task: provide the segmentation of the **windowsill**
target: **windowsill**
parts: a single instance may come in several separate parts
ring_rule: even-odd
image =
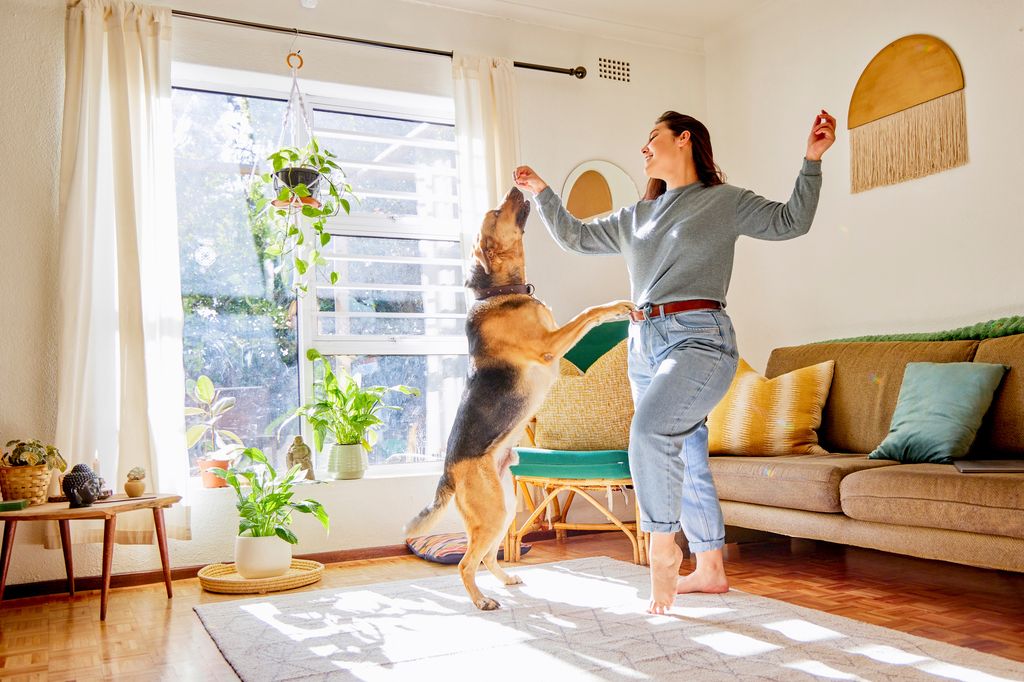
[[[437,478],[442,473],[443,461],[428,462],[405,464],[389,464],[373,465],[369,467],[361,479],[350,479],[344,480],[331,478],[326,470],[315,470],[316,480],[308,483],[313,485],[332,484],[357,484],[362,480],[394,479],[399,478]],[[201,477],[197,476],[189,479],[189,493],[200,490],[224,490],[234,492],[230,486],[218,488],[207,488],[203,486]],[[296,481],[297,485],[307,484],[306,480]]]

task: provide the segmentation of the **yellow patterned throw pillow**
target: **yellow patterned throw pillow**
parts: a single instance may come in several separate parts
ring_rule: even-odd
[[[751,368],[744,360],[740,359],[736,374],[726,395],[708,417],[710,454],[762,456],[798,454],[828,454],[818,444],[817,430],[820,426],[822,410],[830,389],[835,361],[829,361],[796,370],[769,380]]]
[[[564,358],[560,359],[560,376],[553,386],[536,416],[534,439],[536,447],[557,450],[590,450],[627,449],[633,406],[627,370],[627,347],[624,339],[593,363],[585,373]]]

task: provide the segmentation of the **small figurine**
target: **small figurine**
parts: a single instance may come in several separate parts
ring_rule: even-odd
[[[77,464],[72,469],[63,479],[62,484],[63,491],[69,502],[71,508],[88,507],[97,499],[101,499],[102,487],[102,481],[87,464]]]
[[[299,464],[306,472],[306,480],[316,480],[313,469],[312,458],[312,453],[310,447],[304,443],[302,436],[295,436],[293,444],[289,448],[286,459],[287,467],[290,470],[294,465]]]

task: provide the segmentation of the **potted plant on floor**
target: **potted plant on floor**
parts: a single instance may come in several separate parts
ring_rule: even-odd
[[[275,151],[268,158],[274,170],[259,177],[260,186],[267,187],[273,182],[274,195],[259,200],[256,205],[257,212],[268,211],[277,229],[273,242],[266,251],[269,256],[290,256],[295,270],[294,286],[304,294],[309,287],[304,277],[308,270],[329,263],[322,253],[332,237],[326,228],[328,220],[342,210],[349,214],[354,195],[334,154],[321,146],[314,137],[303,147],[284,147]],[[338,273],[332,270],[329,276],[332,285],[338,281]]]
[[[367,454],[378,439],[378,430],[383,423],[380,414],[383,409],[400,410],[401,407],[384,403],[384,396],[390,392],[399,392],[408,395],[420,396],[420,390],[403,385],[386,386],[361,386],[359,379],[342,370],[340,379],[332,370],[329,361],[315,349],[308,349],[306,358],[314,364],[314,373],[322,372],[323,378],[314,385],[314,400],[296,409],[292,416],[305,416],[313,429],[314,443],[318,452],[324,452],[324,444],[329,434],[333,441],[328,458],[328,471],[335,479],[356,479],[362,477],[368,465]]]
[[[47,501],[47,493],[53,471],[65,472],[67,464],[57,448],[52,445],[45,445],[37,439],[26,441],[14,439],[6,443],[5,451],[0,459],[0,493],[5,501],[28,499],[30,505],[42,504]]]
[[[295,465],[283,475],[279,476],[262,451],[256,448],[246,448],[243,454],[253,463],[243,468],[212,468],[209,473],[220,478],[235,490],[238,498],[236,504],[239,514],[239,529],[235,544],[235,570],[243,577],[249,579],[271,577],[285,573],[291,564],[292,546],[299,541],[290,528],[293,512],[313,514],[329,533],[329,517],[320,502],[310,499],[293,501],[293,487],[301,471],[301,465]]]
[[[212,475],[209,470],[213,468],[225,469],[244,448],[242,440],[234,433],[218,426],[219,421],[235,406],[235,397],[222,397],[210,378],[202,374],[197,380],[188,380],[185,391],[196,402],[195,406],[185,408],[185,417],[200,417],[199,421],[190,426],[186,432],[186,444],[189,449],[202,442],[203,458],[198,461],[204,487],[222,487],[226,485],[223,478]]]

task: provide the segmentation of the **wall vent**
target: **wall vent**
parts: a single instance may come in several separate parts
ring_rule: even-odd
[[[615,60],[599,57],[599,77],[601,78],[626,82],[630,82],[630,63],[622,60]]]

